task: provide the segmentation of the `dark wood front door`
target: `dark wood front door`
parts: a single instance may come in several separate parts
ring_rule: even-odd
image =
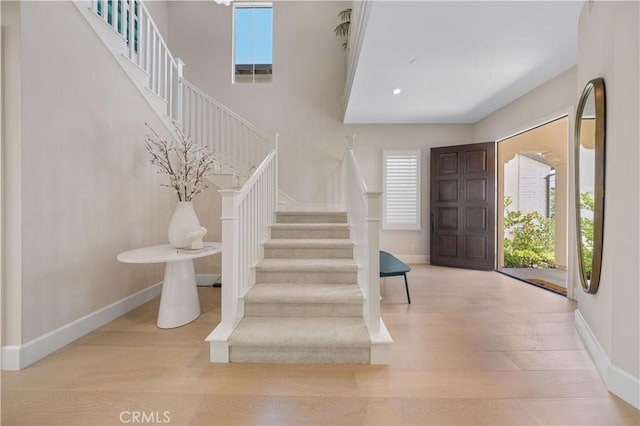
[[[474,269],[491,270],[495,267],[495,142],[464,145],[431,149],[431,205],[430,264]]]

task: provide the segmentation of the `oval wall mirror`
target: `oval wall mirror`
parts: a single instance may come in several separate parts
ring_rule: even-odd
[[[579,263],[580,278],[583,289],[586,293],[593,294],[597,292],[600,280],[603,238],[605,159],[605,88],[603,78],[598,78],[587,83],[580,98],[577,109],[575,124],[575,179],[577,243]]]

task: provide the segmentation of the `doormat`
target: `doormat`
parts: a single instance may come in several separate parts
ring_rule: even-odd
[[[566,295],[567,291],[566,288],[556,284],[554,284],[544,280],[535,278],[524,278],[528,281],[532,282],[541,286],[549,288]]]

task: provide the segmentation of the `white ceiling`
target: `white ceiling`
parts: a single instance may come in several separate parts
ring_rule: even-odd
[[[345,123],[474,123],[576,64],[578,20],[583,1],[372,1],[345,115]],[[399,95],[391,94],[394,88],[403,89]]]

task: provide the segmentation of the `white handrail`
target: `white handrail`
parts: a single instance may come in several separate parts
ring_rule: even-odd
[[[379,267],[379,234],[380,212],[380,193],[367,191],[367,187],[353,151],[352,140],[345,151],[343,163],[344,169],[344,184],[345,204],[351,226],[351,236],[355,243],[354,256],[359,266],[358,277],[358,284],[365,299],[363,310],[364,319],[370,335],[377,335],[380,331],[380,290]]]
[[[184,132],[200,145],[205,146],[218,157],[222,159],[223,172],[236,175],[243,180],[249,177],[252,172],[262,161],[273,146],[270,140],[250,123],[208,95],[186,80],[180,79],[179,84],[182,101],[182,109],[180,119]]]

